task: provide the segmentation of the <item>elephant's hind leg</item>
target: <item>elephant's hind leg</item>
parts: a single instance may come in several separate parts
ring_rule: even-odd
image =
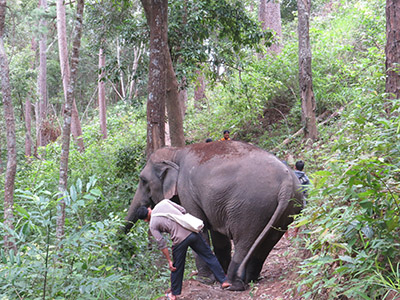
[[[260,246],[254,253],[252,257],[250,258],[246,267],[245,276],[245,283],[258,280],[261,271],[264,263],[270,252],[278,242],[283,235],[285,231],[278,230],[274,230],[270,232],[264,242]]]
[[[227,273],[229,265],[231,261],[231,252],[232,248],[230,239],[226,236],[221,234],[221,233],[213,231],[210,231],[211,235],[211,238],[214,252],[220,263],[225,273]]]

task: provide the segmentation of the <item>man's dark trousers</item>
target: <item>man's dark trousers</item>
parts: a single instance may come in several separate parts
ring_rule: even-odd
[[[171,291],[173,295],[180,295],[181,293],[185,264],[187,250],[189,246],[198,254],[201,259],[203,259],[210,269],[214,274],[216,279],[222,284],[227,279],[221,266],[215,255],[212,252],[210,248],[206,243],[200,234],[193,232],[181,243],[172,247],[172,251],[174,264],[177,270],[171,273]]]

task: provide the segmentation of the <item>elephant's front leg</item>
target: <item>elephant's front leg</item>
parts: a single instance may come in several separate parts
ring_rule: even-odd
[[[222,267],[226,274],[228,272],[228,268],[231,261],[231,253],[232,247],[231,240],[226,236],[218,232],[210,230],[213,247],[214,252],[220,263]]]

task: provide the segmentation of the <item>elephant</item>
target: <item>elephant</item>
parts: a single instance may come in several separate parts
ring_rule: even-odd
[[[213,141],[215,142],[191,144],[183,147],[166,147],[158,149],[150,155],[145,166],[139,176],[139,183],[125,219],[126,223],[124,229],[127,233],[137,220],[136,211],[142,205],[153,207],[163,199],[171,199],[184,207],[187,212],[203,220],[205,227],[210,233],[214,252],[232,284],[230,290],[246,290],[249,282],[257,280],[265,260],[272,249],[282,236],[293,219],[293,215],[297,214],[302,210],[303,199],[298,180],[293,171],[274,155],[253,145],[238,141]],[[232,256],[232,242],[235,251]]]

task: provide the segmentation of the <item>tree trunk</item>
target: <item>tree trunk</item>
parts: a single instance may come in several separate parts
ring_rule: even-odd
[[[268,52],[272,53],[280,53],[282,49],[281,38],[282,40],[282,28],[281,21],[280,4],[279,0],[260,0],[259,13],[259,20],[262,25],[262,29],[265,30],[269,29],[275,32],[275,40],[272,45],[268,48]]]
[[[168,47],[164,50],[168,52],[166,53],[167,69],[167,106],[169,129],[171,141],[171,146],[176,147],[181,147],[185,145],[185,142],[183,128],[183,122],[182,103],[180,103],[180,97],[178,89],[178,84],[174,70],[171,57],[169,53]]]
[[[121,48],[120,46],[119,39],[118,37],[116,42],[117,44],[117,61],[119,72],[119,76],[120,84],[121,94],[124,100],[126,100],[126,94],[124,80],[123,72],[121,68],[121,60],[120,56],[121,52]]]
[[[309,35],[309,21],[311,0],[297,0],[298,8],[298,25],[299,47],[299,78],[300,92],[302,107],[302,118],[304,125],[306,139],[317,140],[316,113],[316,104],[313,91],[311,63],[312,59]]]
[[[28,97],[25,102],[25,130],[26,128],[25,137],[25,156],[29,159],[32,155],[32,146],[31,127],[31,121],[32,123],[31,114],[32,106],[29,97]]]
[[[197,109],[198,108],[201,106],[202,100],[206,97],[205,94],[205,88],[206,88],[205,84],[204,77],[200,70],[198,70],[196,71],[197,75],[195,86],[194,95],[194,105]]]
[[[46,146],[49,142],[47,138],[46,130],[47,106],[48,102],[47,97],[47,49],[47,37],[45,32],[41,36],[39,43],[39,55],[40,59],[38,79],[39,93],[39,107],[38,105],[39,113],[39,120],[38,118],[39,126],[39,132],[37,132],[37,147]],[[39,0],[39,5],[43,10],[47,10],[47,0]],[[47,22],[44,16],[40,21],[40,27],[47,27]]]
[[[64,110],[64,120],[62,138],[62,146],[60,162],[59,193],[59,197],[60,199],[57,208],[57,220],[56,235],[58,240],[61,241],[64,235],[65,215],[65,202],[63,198],[67,194],[68,165],[70,141],[72,115],[72,111],[74,100],[74,92],[77,75],[77,71],[79,59],[79,51],[82,31],[84,0],[77,0],[76,19],[74,31],[72,55],[71,60],[71,69],[70,78],[67,89],[67,95]],[[57,16],[59,13],[58,9],[61,8],[62,0],[57,2]]]
[[[166,82],[167,86],[167,95],[166,104],[168,117],[169,129],[169,133],[171,141],[171,146],[176,147],[181,147],[185,145],[185,142],[183,128],[183,109],[185,105],[184,92],[182,95],[180,92],[179,86],[174,69],[173,64],[168,45],[167,43],[164,49],[165,56],[166,62],[167,73],[166,74],[167,78]],[[163,31],[164,36],[163,39],[168,42],[168,31]],[[183,24],[186,24],[186,13],[185,11],[183,20]],[[186,2],[184,6],[186,12]]]
[[[77,143],[78,149],[80,152],[84,152],[85,148],[83,139],[82,134],[82,130],[80,121],[77,107],[75,98],[75,96],[73,100],[72,111],[71,130],[72,135]]]
[[[180,110],[182,117],[182,128],[183,126],[183,121],[185,116],[187,105],[188,98],[187,85],[187,78],[185,77],[183,77],[179,85],[178,90],[178,102],[180,106]]]
[[[6,0],[0,0],[0,78],[4,112],[6,126],[7,148],[7,163],[4,188],[4,223],[5,228],[14,229],[13,201],[15,180],[17,166],[16,147],[15,122],[14,111],[12,104],[11,89],[9,79],[9,66],[5,49],[3,37],[5,28]],[[7,234],[4,237],[4,246],[5,250],[12,249],[16,250],[16,246],[11,235]]]
[[[101,47],[99,50],[99,67],[100,71],[98,85],[98,93],[99,111],[100,127],[103,140],[107,138],[106,112],[105,88],[105,83],[104,79],[105,73],[105,56]]]
[[[0,174],[3,174],[4,170],[4,168],[3,164],[4,164],[1,158],[1,155],[0,158]],[[0,142],[0,154],[2,151],[2,146]]]
[[[142,52],[142,44],[137,48],[135,48],[133,49],[134,53],[134,57],[132,66],[132,70],[131,74],[129,78],[130,83],[129,88],[128,99],[130,99],[130,100],[137,96],[137,92],[135,80],[135,76],[137,71],[139,62]]]
[[[171,142],[170,133],[169,124],[167,121],[165,124],[165,146],[171,146]]]
[[[147,113],[147,147],[146,152],[148,156],[157,149],[165,146],[165,110],[166,88],[166,53],[165,49],[168,48],[166,37],[167,25],[167,18],[168,0],[141,0],[143,6],[146,14],[147,22],[150,28],[150,54],[149,71],[148,90]]]
[[[183,121],[185,116],[188,98],[187,85],[187,80],[186,76],[183,76],[180,83],[178,85],[178,100],[182,117],[182,135],[183,133]],[[187,17],[188,11],[187,13],[188,0],[185,0],[184,3],[183,7],[184,13],[183,12],[182,22],[183,26],[187,26]],[[181,56],[178,60],[178,63],[181,64],[183,60]],[[184,45],[184,42],[181,43],[181,49]],[[184,136],[182,136],[183,142],[184,140]],[[168,52],[168,55],[170,55],[170,52]],[[174,72],[174,75],[176,78],[175,74]]]
[[[58,41],[60,62],[61,72],[63,83],[63,87],[65,103],[67,100],[68,89],[70,78],[70,71],[68,59],[67,37],[66,28],[66,17],[65,6],[63,0],[57,0],[56,4],[57,10],[57,23]],[[73,136],[77,141],[78,147],[80,151],[84,151],[84,145],[82,137],[81,138],[82,133],[76,104],[74,98],[71,106],[72,110],[71,131]]]
[[[389,99],[400,99],[400,31],[400,1],[396,0],[386,0],[386,34],[387,40],[385,49],[386,57],[386,93],[390,94]]]
[[[32,92],[29,92],[27,99],[26,97],[25,106],[25,131],[26,129],[25,136],[25,155],[28,159],[29,160],[32,155],[32,132],[31,130],[32,120],[31,116],[32,112],[32,104],[30,100],[32,96]],[[33,53],[35,53],[37,47],[36,43],[34,39],[32,39],[31,44],[31,48]],[[31,68],[33,72],[35,67],[34,59],[33,59],[31,63]]]

